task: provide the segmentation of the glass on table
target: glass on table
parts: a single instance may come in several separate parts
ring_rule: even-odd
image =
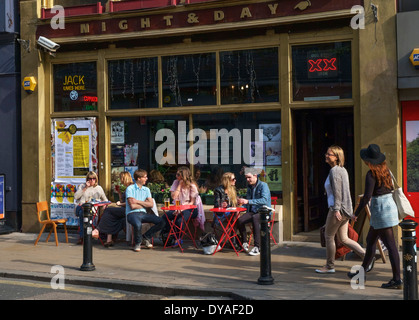
[[[170,198],[165,198],[164,201],[164,205],[166,208],[170,206]]]

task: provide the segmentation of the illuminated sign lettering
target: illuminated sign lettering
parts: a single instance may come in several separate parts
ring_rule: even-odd
[[[84,96],[83,99],[83,101],[88,102],[98,102],[98,98],[94,96]]]
[[[309,59],[308,62],[310,66],[309,72],[314,73],[312,72],[332,71],[337,71],[337,68],[335,64],[336,62],[336,58],[332,58],[330,59],[317,59],[315,60]]]

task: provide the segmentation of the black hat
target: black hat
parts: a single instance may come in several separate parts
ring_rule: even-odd
[[[361,149],[360,154],[361,159],[375,165],[380,164],[386,159],[386,156],[382,153],[380,152],[380,148],[378,145],[374,144],[370,144],[367,149]]]

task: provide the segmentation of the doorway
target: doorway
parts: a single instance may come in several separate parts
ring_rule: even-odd
[[[353,113],[352,108],[336,109],[298,110],[293,112],[294,144],[296,147],[294,153],[294,166],[296,181],[294,188],[295,200],[295,205],[294,234],[302,232],[309,232],[317,229],[324,225],[328,213],[327,202],[324,187],[324,183],[331,167],[325,162],[325,154],[329,146],[336,144],[343,148],[345,156],[345,167],[348,171],[350,182],[352,199],[354,194],[354,142]]]

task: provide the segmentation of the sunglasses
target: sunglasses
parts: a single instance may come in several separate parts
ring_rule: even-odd
[[[89,178],[86,180],[96,180],[96,178]]]

